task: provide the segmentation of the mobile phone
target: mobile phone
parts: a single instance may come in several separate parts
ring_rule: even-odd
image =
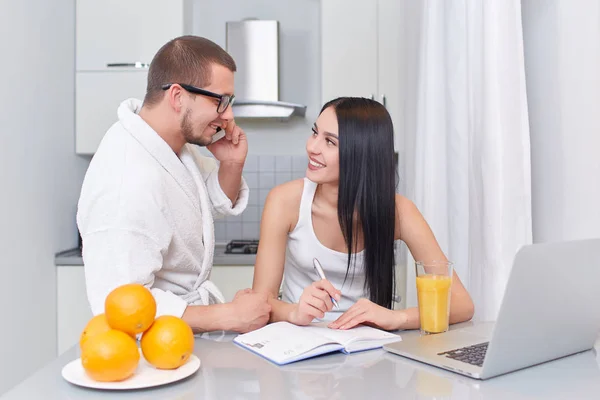
[[[220,127],[218,127],[216,131],[216,133],[212,138],[211,144],[219,140],[225,136],[225,131]]]

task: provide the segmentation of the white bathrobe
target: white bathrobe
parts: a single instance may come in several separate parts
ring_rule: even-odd
[[[104,299],[113,288],[126,283],[140,283],[151,289],[157,303],[157,316],[167,314],[181,317],[188,304],[205,305],[224,302],[222,294],[210,280],[214,249],[214,217],[240,214],[247,205],[249,189],[243,180],[235,207],[222,190],[218,180],[218,166],[216,161],[199,153],[197,146],[186,144],[178,157],[163,139],[137,115],[142,105],[140,100],[130,99],[123,102],[118,109],[118,121],[108,130],[91,162],[84,181],[78,206],[77,221],[83,241],[83,254],[88,298],[94,315],[104,312]]]

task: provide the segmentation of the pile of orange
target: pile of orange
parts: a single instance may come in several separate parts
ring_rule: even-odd
[[[83,368],[92,379],[103,382],[121,381],[133,376],[141,357],[137,346],[136,335],[142,334],[140,342],[141,351],[147,362],[158,369],[175,369],[186,363],[192,353],[194,345],[193,331],[181,318],[166,315],[156,318],[156,303],[150,291],[141,284],[127,284],[114,289],[105,299],[105,313],[97,315],[89,321],[80,337],[81,359]]]

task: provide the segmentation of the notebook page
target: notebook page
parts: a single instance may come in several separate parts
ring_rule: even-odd
[[[365,368],[368,368],[382,361],[384,356],[379,352],[364,351],[355,353],[350,356],[332,357],[321,357],[313,359],[310,363],[298,363],[282,366],[283,371],[311,372],[316,373],[321,373],[325,372],[338,378],[343,377],[354,376],[359,379],[363,378]]]
[[[333,339],[321,336],[317,332],[313,332],[286,322],[271,323],[262,328],[236,337],[234,341],[242,345],[252,351],[279,364],[284,364],[292,361],[309,357],[326,352],[339,350],[343,347]]]
[[[362,325],[356,327],[348,330],[338,330],[326,328],[326,324],[317,323],[303,328],[314,333],[328,338],[343,345],[347,352],[359,351],[381,347],[385,344],[401,340],[401,336],[378,329]]]

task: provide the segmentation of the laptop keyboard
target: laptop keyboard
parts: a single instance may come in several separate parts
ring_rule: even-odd
[[[488,346],[488,342],[478,344],[444,352],[437,354],[449,358],[471,364],[477,366],[481,367],[483,363]]]

